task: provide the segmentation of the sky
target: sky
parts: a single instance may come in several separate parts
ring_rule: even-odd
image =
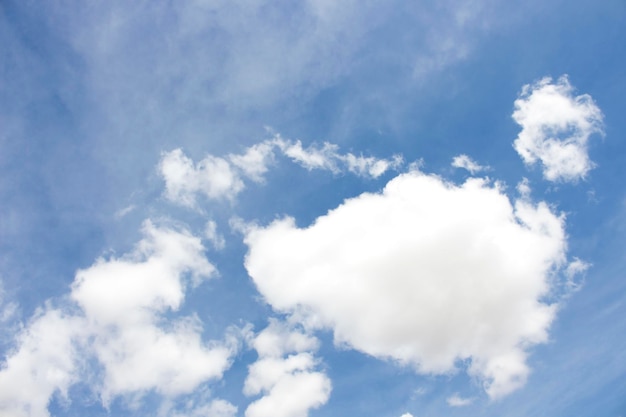
[[[622,178],[626,178],[626,4],[621,0],[528,1],[517,4],[497,0],[427,1],[238,0],[43,2],[5,0],[0,3],[0,416],[317,417],[349,415],[372,417],[507,416],[625,416],[626,410],[626,192]]]

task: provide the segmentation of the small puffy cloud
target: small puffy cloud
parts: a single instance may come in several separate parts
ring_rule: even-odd
[[[147,220],[144,225],[144,237],[131,253],[119,258],[99,259],[90,267],[77,272],[66,306],[62,309],[47,307],[37,315],[18,337],[15,351],[9,355],[0,370],[0,414],[35,417],[48,416],[47,405],[55,391],[65,396],[72,383],[89,380],[105,405],[115,396],[142,393],[152,390],[169,398],[190,393],[202,383],[222,376],[238,347],[237,335],[228,334],[225,341],[202,341],[202,325],[197,317],[191,316],[167,320],[166,313],[178,310],[182,304],[187,288],[215,275],[215,268],[206,260],[201,240],[186,231],[156,226]],[[95,358],[100,366],[95,370],[87,365]]]
[[[124,323],[136,318],[140,319],[166,309],[178,309],[184,298],[185,284],[183,276],[190,275],[194,284],[215,274],[215,267],[204,257],[202,241],[188,232],[155,226],[151,221],[145,221],[143,228],[144,237],[132,252],[120,258],[99,259],[89,268],[77,272],[70,296],[85,312],[87,317],[100,324],[113,324]]]
[[[413,415],[409,413],[406,413],[401,416],[402,417],[413,417]]]
[[[452,407],[461,407],[469,405],[474,401],[474,398],[465,398],[458,395],[458,393],[456,393],[446,399],[447,404]]]
[[[269,326],[255,337],[251,343],[259,355],[258,360],[249,367],[249,372],[244,384],[244,393],[249,396],[262,394],[262,397],[256,400],[249,405],[245,412],[246,417],[306,417],[310,409],[319,407],[327,402],[331,391],[331,381],[323,372],[316,370],[319,361],[309,352],[316,350],[319,342],[314,337],[293,329],[286,325],[275,320],[271,320]]]
[[[603,114],[588,94],[574,96],[574,90],[566,76],[562,76],[555,83],[551,78],[547,77],[532,85],[525,85],[519,97],[515,102],[515,108],[512,117],[523,128],[514,142],[515,149],[527,165],[533,165],[539,160],[543,166],[543,176],[550,181],[568,181],[573,182],[583,178],[595,166],[588,156],[587,145],[589,137],[594,134],[603,134]]]
[[[297,228],[294,219],[284,218],[265,227],[249,226],[245,231],[245,241],[249,248],[245,265],[259,291],[275,310],[292,314],[308,326],[332,329],[337,343],[346,345],[371,355],[414,367],[418,372],[440,374],[455,371],[458,361],[469,361],[467,372],[481,380],[492,399],[503,396],[523,385],[529,372],[526,362],[526,348],[547,341],[549,327],[556,313],[556,306],[545,301],[556,274],[565,264],[566,241],[563,216],[555,213],[543,202],[534,204],[525,198],[512,203],[497,185],[492,186],[485,180],[472,178],[460,186],[447,183],[437,177],[411,171],[392,179],[381,194],[365,194],[348,200],[306,228]]]
[[[480,165],[468,156],[464,154],[462,154],[454,157],[452,162],[452,166],[456,168],[461,168],[469,171],[472,175],[478,172],[484,171],[489,167]]]
[[[242,190],[244,185],[238,173],[227,160],[209,155],[196,164],[179,149],[163,153],[159,166],[160,173],[165,181],[165,197],[179,204],[191,207],[196,207],[196,195],[200,193],[211,199],[232,198]]]
[[[314,337],[298,331],[294,331],[287,325],[275,319],[270,319],[270,324],[261,332],[255,337],[251,343],[254,348],[261,357],[271,356],[272,357],[279,357],[289,353],[294,353],[317,350],[319,344],[318,340]]]
[[[247,148],[243,153],[238,155],[232,154],[225,158],[208,155],[196,164],[179,149],[163,153],[158,167],[161,175],[165,182],[165,197],[169,200],[178,204],[195,208],[197,195],[201,194],[210,199],[232,199],[246,187],[242,177],[246,177],[256,182],[262,182],[269,165],[274,157],[273,150],[275,146],[274,141],[265,141]]]

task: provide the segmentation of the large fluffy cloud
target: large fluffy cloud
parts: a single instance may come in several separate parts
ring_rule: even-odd
[[[168,320],[167,314],[178,310],[183,302],[186,288],[214,275],[216,269],[206,260],[200,239],[183,230],[156,226],[149,221],[144,224],[145,236],[131,253],[119,258],[100,259],[91,267],[77,272],[68,301],[60,307],[45,307],[20,333],[15,350],[7,357],[0,370],[0,414],[36,417],[48,415],[47,405],[54,392],[66,395],[70,386],[77,381],[91,382],[93,390],[98,393],[105,405],[115,396],[144,393],[152,390],[168,398],[191,393],[203,382],[219,378],[228,367],[237,347],[236,336],[228,336],[225,342],[207,342],[202,340],[202,327],[198,318],[191,316]],[[97,371],[90,366],[94,358],[99,365]]]
[[[575,96],[574,91],[566,76],[562,76],[554,83],[551,78],[547,77],[532,85],[525,85],[520,96],[515,102],[515,110],[512,117],[523,128],[514,143],[514,147],[526,164],[531,165],[539,161],[543,166],[543,174],[546,179],[552,181],[575,181],[585,177],[588,172],[594,165],[588,156],[587,141],[592,134],[603,133],[602,121],[603,115],[590,96],[586,94]]]
[[[293,313],[308,325],[333,329],[337,343],[347,345],[374,356],[412,365],[421,373],[447,373],[454,370],[458,361],[469,361],[468,372],[483,381],[487,393],[493,398],[505,395],[524,384],[529,371],[525,361],[528,347],[547,340],[549,326],[555,316],[556,306],[545,301],[557,270],[565,265],[566,240],[563,216],[556,214],[544,203],[534,204],[524,197],[513,203],[497,185],[491,185],[485,180],[473,178],[460,186],[447,183],[438,177],[411,171],[392,179],[381,194],[365,194],[349,200],[305,228],[298,228],[292,218],[279,219],[266,227],[251,226],[246,232],[245,241],[249,247],[245,264],[259,291],[276,310]]]

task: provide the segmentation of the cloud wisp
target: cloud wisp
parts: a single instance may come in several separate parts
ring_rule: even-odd
[[[474,399],[475,398],[467,398],[459,396],[458,393],[456,393],[446,399],[446,401],[450,407],[462,407],[467,406],[473,403]]]
[[[544,178],[549,181],[574,182],[585,178],[587,174],[594,166],[588,155],[588,139],[595,134],[603,134],[603,114],[588,94],[575,96],[573,87],[566,76],[562,76],[555,82],[549,77],[544,78],[534,84],[525,85],[519,97],[515,102],[515,110],[512,117],[522,129],[514,143],[514,147],[526,165],[532,165],[538,162],[542,164]]]
[[[330,171],[334,173],[349,172],[364,178],[378,178],[386,172],[401,167],[403,162],[401,157],[397,155],[388,160],[340,152],[337,145],[326,142],[321,146],[312,145],[305,148],[300,141],[290,141],[277,136],[247,148],[242,154],[231,154],[224,158],[208,155],[196,164],[179,149],[163,153],[158,169],[165,182],[165,198],[177,204],[193,208],[197,208],[197,195],[203,195],[207,198],[233,200],[236,195],[244,189],[244,178],[258,183],[264,181],[264,175],[276,157],[275,150],[309,171],[318,169]]]
[[[484,171],[489,169],[488,165],[487,167],[479,164],[467,155],[463,154],[454,157],[451,165],[456,168],[465,169],[473,175],[479,172]]]
[[[496,186],[492,186],[485,180],[472,178],[460,186],[447,183],[437,177],[414,171],[392,179],[381,194],[365,194],[349,200],[305,228],[297,228],[293,218],[278,220],[265,227],[253,226],[246,231],[245,241],[249,248],[245,264],[260,293],[275,310],[293,315],[309,326],[333,330],[336,343],[348,346],[373,356],[411,366],[423,374],[443,374],[455,371],[459,361],[469,361],[467,372],[481,380],[490,398],[501,397],[524,385],[530,370],[526,363],[528,347],[547,341],[549,327],[555,316],[557,306],[545,301],[556,273],[566,266],[566,240],[563,216],[553,212],[546,203],[533,204],[527,198],[513,202]]]

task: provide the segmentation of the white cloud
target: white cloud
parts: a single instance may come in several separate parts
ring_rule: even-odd
[[[304,148],[300,140],[293,142],[283,139],[278,135],[274,138],[274,142],[285,155],[308,170],[319,169],[327,170],[337,173],[345,169],[361,177],[377,178],[389,170],[399,168],[403,162],[401,156],[395,156],[389,160],[372,157],[356,156],[351,153],[344,154],[340,153],[337,145],[326,142],[320,147],[311,146]]]
[[[165,196],[170,200],[186,206],[196,207],[196,194],[201,193],[211,199],[232,198],[242,190],[244,185],[238,174],[225,159],[209,155],[196,164],[179,149],[163,154],[159,166],[159,171],[165,181]]]
[[[270,323],[267,328],[258,334],[251,343],[254,348],[261,357],[279,357],[289,353],[294,353],[317,350],[318,346],[318,340],[310,335],[290,329],[287,325],[274,319],[270,319]]]
[[[237,407],[227,401],[220,399],[214,399],[207,403],[198,405],[194,404],[181,412],[172,412],[169,410],[165,410],[161,415],[169,417],[235,417],[237,414]]]
[[[350,153],[349,153],[342,157],[342,158],[348,167],[349,171],[354,173],[360,176],[367,177],[377,178],[390,169],[396,169],[401,166],[403,161],[400,156],[396,156],[391,160],[380,159],[371,157],[356,156]]]
[[[515,102],[515,110],[512,117],[522,128],[513,146],[527,165],[533,165],[539,160],[543,166],[543,176],[550,181],[576,181],[585,177],[594,166],[588,155],[587,146],[589,137],[594,134],[603,134],[603,114],[588,94],[574,96],[574,90],[566,76],[562,76],[554,83],[551,78],[547,77],[532,85],[525,85],[520,96]]]
[[[585,272],[591,265],[590,264],[579,259],[575,258],[568,266],[566,270],[566,274],[568,278],[572,279],[578,275]]]
[[[489,168],[487,166],[483,166],[479,164],[473,160],[468,156],[464,154],[453,157],[452,165],[453,167],[460,168],[464,169],[470,172],[472,175],[478,172],[484,171]]]
[[[237,348],[237,335],[229,334],[223,342],[203,342],[199,318],[192,316],[168,320],[164,314],[180,309],[187,286],[194,286],[215,274],[215,268],[206,260],[201,240],[186,231],[156,226],[147,220],[144,225],[144,237],[132,252],[120,258],[100,259],[88,268],[77,272],[65,311],[48,307],[26,327],[18,339],[16,349],[7,359],[0,373],[0,411],[15,415],[48,416],[46,409],[50,396],[59,391],[63,396],[76,380],[92,381],[92,387],[100,396],[105,406],[115,395],[140,394],[151,389],[167,397],[190,393],[202,383],[222,376]],[[96,358],[101,367],[98,371],[78,366]]]
[[[271,319],[270,325],[256,336],[252,341],[252,345],[259,355],[259,359],[249,367],[249,373],[244,386],[244,393],[249,396],[263,394],[263,396],[250,404],[245,413],[246,417],[306,417],[310,409],[319,407],[327,402],[331,391],[331,383],[328,377],[322,372],[315,370],[319,362],[309,351],[317,350],[318,342],[314,337],[290,328],[285,324]]]
[[[517,185],[516,188],[520,196],[527,199],[530,198],[530,195],[532,191],[529,180],[527,178],[523,178]]]
[[[210,241],[215,249],[220,250],[225,247],[225,240],[223,236],[217,230],[217,225],[214,221],[210,220],[206,223],[204,236]]]
[[[389,170],[399,168],[403,162],[401,157],[397,155],[390,159],[381,159],[373,157],[356,156],[351,153],[341,154],[337,145],[326,142],[320,147],[312,145],[304,149],[300,140],[293,142],[275,135],[275,137],[251,146],[239,155],[231,154],[226,158],[209,155],[196,164],[179,149],[163,153],[159,166],[159,172],[165,182],[165,198],[180,205],[197,208],[197,195],[201,194],[210,199],[232,199],[245,188],[243,176],[257,182],[262,182],[270,164],[275,160],[275,148],[295,163],[308,170],[321,169],[336,173],[348,171],[365,178],[377,178]]]
[[[145,237],[130,256],[120,259],[100,260],[88,269],[78,271],[70,296],[83,310],[90,326],[90,332],[95,336],[91,348],[104,368],[105,374],[102,397],[106,399],[116,395],[154,389],[162,394],[173,395],[190,392],[202,382],[220,377],[229,364],[230,356],[234,353],[232,346],[214,343],[207,345],[201,341],[201,324],[197,318],[188,317],[172,322],[165,328],[159,325],[161,313],[178,310],[184,298],[186,285],[198,285],[201,280],[212,276],[216,269],[205,259],[200,239],[186,232],[156,227],[148,221],[144,227]]]
[[[456,393],[446,399],[446,401],[450,407],[461,407],[470,405],[474,400],[474,398],[467,398],[461,397]]]
[[[243,171],[243,173],[254,181],[259,182],[263,181],[263,176],[268,170],[268,165],[272,162],[274,155],[273,151],[274,145],[271,141],[265,141],[247,148],[244,154],[240,155],[230,155],[229,158],[233,164]]]
[[[77,349],[72,339],[84,328],[84,324],[80,318],[68,316],[57,310],[51,309],[45,312],[40,312],[18,336],[17,341],[19,348],[8,356],[0,369],[0,415],[9,415],[13,417],[48,417],[47,403],[55,392],[66,398],[69,387],[78,379],[77,364],[75,358]]]
[[[555,214],[544,202],[533,204],[525,198],[513,203],[499,188],[479,179],[470,179],[461,186],[445,183],[438,177],[410,171],[391,180],[381,194],[362,194],[317,219],[309,228],[297,228],[291,218],[276,221],[266,227],[248,226],[245,241],[249,248],[245,264],[259,291],[274,309],[299,317],[306,325],[332,329],[337,343],[344,344],[371,355],[411,365],[420,373],[450,373],[458,360],[470,360],[468,372],[483,381],[487,393],[493,398],[502,396],[523,385],[529,372],[526,362],[526,348],[547,341],[549,325],[555,317],[556,307],[542,298],[550,292],[554,273],[564,265],[566,246],[563,216]]]
[[[402,417],[413,417],[413,415],[409,413],[406,413],[401,416]]]
[[[232,199],[245,188],[242,176],[257,182],[263,182],[263,176],[268,170],[268,166],[273,160],[275,143],[271,141],[265,141],[249,147],[241,154],[231,154],[224,158],[208,155],[196,164],[179,149],[163,153],[159,166],[159,172],[165,182],[165,197],[175,203],[193,208],[197,206],[197,195],[201,194],[210,199]]]
[[[299,140],[294,143],[278,138],[276,142],[284,154],[308,170],[319,169],[328,170],[334,172],[340,171],[336,164],[336,158],[338,147],[337,145],[325,142],[321,148],[310,146],[305,149]]]
[[[584,274],[592,265],[577,258],[573,258],[575,259],[571,262],[570,262],[565,271],[565,274],[567,278],[566,284],[566,289],[572,292],[578,291],[582,287],[583,283],[580,277],[583,276],[584,278]]]

